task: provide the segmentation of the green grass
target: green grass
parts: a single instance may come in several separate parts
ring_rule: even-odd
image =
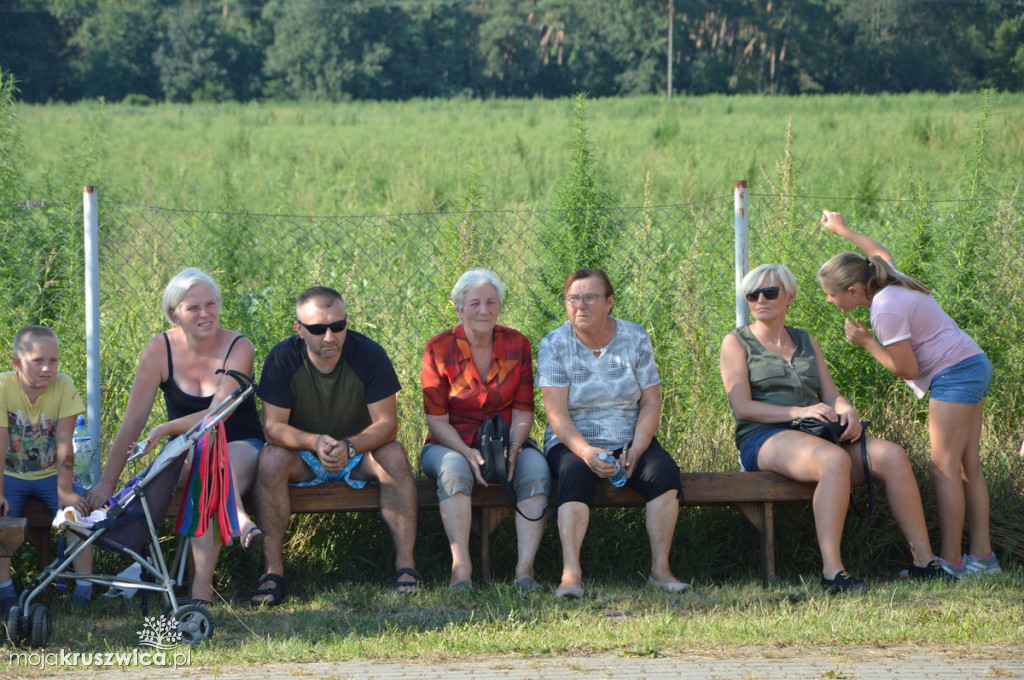
[[[482,209],[550,208],[559,178],[566,174],[572,151],[573,101],[563,100],[436,100],[395,103],[168,105],[141,107],[89,104],[14,107],[25,148],[25,185],[37,193],[23,198],[79,200],[81,184],[97,184],[103,200],[178,208],[314,215],[393,214],[456,208],[474,180],[481,195],[475,204]],[[747,179],[752,192],[769,193],[765,174],[774,175],[791,122],[802,191],[819,196],[906,197],[921,183],[942,198],[950,196],[963,170],[962,153],[970,144],[982,96],[916,94],[899,96],[707,97],[597,99],[586,102],[596,164],[605,170],[607,187],[620,205],[642,205],[649,172],[652,205],[679,204],[729,194],[735,180]],[[1024,94],[999,94],[991,96],[991,165],[1001,171],[992,180],[997,193],[1007,196],[1024,173]]]
[[[681,597],[630,584],[586,583],[587,598],[575,602],[556,600],[551,593],[523,598],[507,583],[489,583],[467,593],[453,593],[446,588],[427,588],[417,596],[401,596],[364,582],[321,588],[272,609],[255,610],[236,604],[219,603],[212,608],[216,629],[213,638],[194,650],[191,665],[218,668],[269,662],[371,660],[457,661],[484,656],[539,657],[599,654],[629,656],[667,656],[688,653],[729,654],[729,649],[747,646],[827,649],[841,645],[899,646],[966,651],[977,645],[1018,645],[1022,643],[1024,576],[1019,571],[955,584],[876,580],[867,596],[826,597],[815,580],[780,582],[768,587],[741,581],[727,585],[696,583],[694,591]],[[87,612],[68,611],[62,603],[53,605],[53,632],[49,647],[86,651],[131,650],[144,621],[135,601],[99,599]]]

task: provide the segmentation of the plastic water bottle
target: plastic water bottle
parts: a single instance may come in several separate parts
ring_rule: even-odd
[[[618,460],[609,454],[601,452],[598,458],[604,462],[610,462],[614,464],[616,468],[616,471],[608,480],[613,486],[618,487],[624,486],[627,480],[626,475],[619,463]]]
[[[86,424],[84,415],[79,415],[76,424],[73,435],[73,447],[75,459],[75,470],[79,477],[83,485],[87,487],[91,486],[89,478],[90,474],[92,447],[91,438]]]

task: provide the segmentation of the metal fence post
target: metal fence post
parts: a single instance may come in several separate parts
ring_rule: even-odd
[[[734,235],[735,299],[736,323],[737,327],[746,325],[748,321],[748,308],[740,288],[740,284],[748,269],[748,236],[749,230],[747,192],[747,181],[735,181],[734,186]]]
[[[85,305],[85,318],[87,367],[86,386],[87,408],[87,424],[92,445],[86,482],[89,486],[100,478],[101,443],[100,343],[99,304],[99,268],[98,255],[99,245],[98,222],[98,203],[97,186],[83,186]]]

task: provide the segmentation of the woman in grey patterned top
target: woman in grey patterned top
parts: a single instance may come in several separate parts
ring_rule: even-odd
[[[558,485],[557,514],[564,568],[556,596],[575,599],[583,596],[582,572],[579,557],[597,484],[617,472],[615,463],[600,460],[601,453],[614,456],[628,475],[626,485],[644,495],[652,557],[648,583],[672,592],[684,592],[691,587],[671,574],[668,558],[677,517],[681,490],[678,465],[654,438],[661,418],[660,380],[648,334],[641,326],[609,316],[615,298],[608,277],[602,270],[582,269],[570,275],[562,290],[569,320],[542,340],[538,352],[537,385],[541,390],[548,423],[544,448]]]

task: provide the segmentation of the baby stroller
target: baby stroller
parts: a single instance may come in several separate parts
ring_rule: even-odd
[[[176,565],[169,570],[160,547],[157,526],[166,513],[187,455],[204,435],[208,434],[255,391],[253,379],[239,371],[218,369],[236,380],[240,385],[192,429],[167,443],[156,458],[122,490],[109,501],[105,519],[89,524],[64,517],[59,523],[59,529],[70,533],[78,539],[23,590],[18,605],[11,608],[6,618],[7,636],[14,646],[28,642],[33,647],[46,647],[52,628],[48,605],[34,601],[56,578],[82,578],[96,585],[136,589],[142,593],[160,593],[166,603],[162,613],[165,618],[174,617],[183,642],[196,644],[210,637],[213,631],[213,617],[205,607],[186,601],[179,603],[175,591],[181,580],[184,564]],[[80,577],[69,568],[75,557],[93,544],[129,557],[142,568],[139,580],[114,575],[92,574]],[[177,559],[186,552],[182,546]],[[141,451],[128,460],[140,457]]]

